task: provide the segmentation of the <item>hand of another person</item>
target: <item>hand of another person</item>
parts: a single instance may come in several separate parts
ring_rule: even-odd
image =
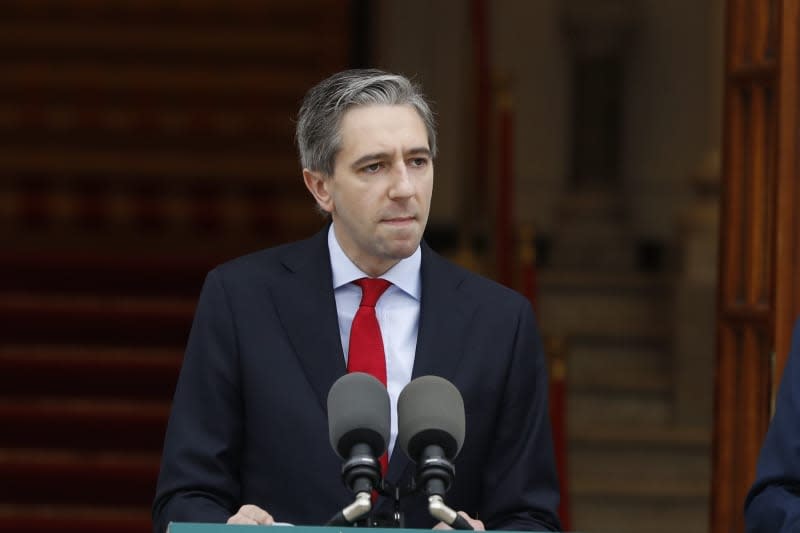
[[[484,523],[480,520],[471,518],[468,514],[463,511],[459,511],[458,514],[468,522],[472,526],[474,530],[479,531],[485,531]],[[452,527],[443,522],[439,522],[439,523],[435,525],[433,529],[438,530],[452,530]]]
[[[255,505],[248,504],[242,506],[238,511],[227,520],[227,524],[252,525],[272,525],[274,521],[273,517],[266,511]]]

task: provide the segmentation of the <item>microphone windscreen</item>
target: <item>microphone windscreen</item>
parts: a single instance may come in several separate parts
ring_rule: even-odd
[[[425,447],[432,444],[441,446],[447,458],[451,460],[457,456],[463,443],[465,432],[465,414],[462,396],[456,387],[446,379],[436,376],[422,376],[410,382],[403,390],[398,399],[398,441],[402,449],[412,460],[417,461]]]
[[[390,430],[390,400],[386,387],[373,376],[365,373],[356,372],[346,374],[337,380],[330,389],[327,401],[330,444],[342,459],[348,458],[354,444],[369,444],[376,456],[382,455],[387,447]]]

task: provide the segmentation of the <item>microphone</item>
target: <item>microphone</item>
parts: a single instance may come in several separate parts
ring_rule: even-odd
[[[365,373],[356,372],[346,374],[337,380],[330,389],[327,400],[329,433],[331,446],[344,461],[342,468],[342,481],[356,495],[353,503],[334,516],[326,525],[348,526],[354,523],[368,513],[371,509],[371,491],[379,486],[381,479],[381,468],[378,459],[386,450],[390,432],[390,401],[388,393],[383,384],[374,377]]]
[[[463,399],[457,388],[444,378],[433,376],[424,376],[411,381],[403,390],[398,399],[398,442],[403,450],[417,465],[417,486],[421,487],[428,497],[430,514],[456,529],[473,529],[466,520],[444,504],[444,495],[452,484],[455,474],[455,468],[452,462],[458,454],[463,444],[465,431],[465,417]]]

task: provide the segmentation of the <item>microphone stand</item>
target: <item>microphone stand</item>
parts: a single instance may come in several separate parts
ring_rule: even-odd
[[[452,484],[455,474],[455,468],[451,461],[447,459],[441,447],[433,445],[426,448],[417,465],[417,474],[406,490],[393,486],[381,477],[379,464],[366,445],[361,444],[354,446],[351,458],[342,465],[342,477],[344,482],[355,494],[354,501],[331,518],[325,525],[345,527],[354,525],[359,521],[367,517],[372,509],[372,490],[393,499],[395,508],[392,525],[367,519],[366,527],[403,527],[403,518],[399,505],[400,499],[423,491],[428,497],[428,508],[430,515],[457,530],[474,530],[468,521],[444,503],[444,495]]]
[[[371,509],[371,496],[369,492],[358,492],[355,496],[354,502],[344,508],[331,518],[324,526],[339,526],[344,527],[351,526],[356,522],[368,514]]]
[[[374,453],[368,444],[358,443],[352,447],[349,459],[342,465],[342,478],[345,485],[355,493],[354,501],[331,518],[325,525],[330,526],[350,526],[367,515],[372,507],[371,494],[373,489],[382,486],[380,465],[376,459]]]
[[[381,480],[375,490],[382,495],[393,499],[394,505],[394,513],[390,522],[371,520],[367,516],[371,510],[372,502],[371,491],[362,491],[357,493],[354,502],[343,509],[328,521],[324,526],[341,526],[346,527],[355,525],[359,521],[367,517],[365,527],[392,528],[404,528],[404,518],[399,506],[400,499],[417,492],[416,488],[404,491],[400,488],[392,485],[385,480]]]
[[[429,445],[423,451],[417,466],[417,486],[423,488],[425,493],[428,497],[428,511],[435,518],[458,530],[474,530],[467,520],[445,504],[444,495],[449,489],[455,477],[455,468],[453,464],[446,456],[443,449],[437,445]]]
[[[431,515],[435,518],[449,525],[456,530],[473,530],[474,528],[470,525],[468,521],[451,508],[446,505],[442,497],[436,493],[428,497],[429,504],[428,508]]]

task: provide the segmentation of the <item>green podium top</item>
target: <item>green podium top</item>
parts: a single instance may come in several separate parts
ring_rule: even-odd
[[[371,533],[394,533],[413,532],[417,533],[421,531],[431,532],[427,530],[400,528],[364,528],[342,527],[310,526],[287,526],[276,525],[274,526],[260,526],[261,527],[268,527],[275,530],[282,529],[286,527],[286,531],[275,533],[364,533],[366,529]],[[259,526],[245,525],[212,524],[204,523],[185,523],[173,522],[168,525],[167,533],[253,533],[255,527]],[[503,532],[506,533],[516,533],[514,532]]]
[[[183,523],[173,522],[168,525],[167,533],[253,533],[253,528],[259,526],[245,525],[212,524],[204,523]],[[276,525],[274,526],[261,526],[271,528],[277,533],[353,533],[358,532],[363,533],[366,528],[342,527],[312,526],[298,526]],[[382,528],[368,528],[371,533],[400,533],[404,531],[412,532],[418,532],[424,530],[394,528],[390,529]]]

